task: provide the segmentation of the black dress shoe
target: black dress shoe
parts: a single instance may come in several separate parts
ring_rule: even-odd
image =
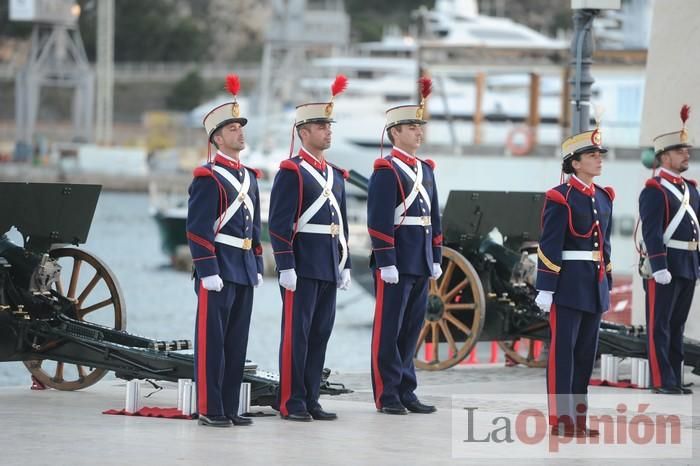
[[[228,417],[220,415],[213,415],[209,416],[207,415],[199,414],[198,424],[211,427],[231,427],[231,421]]]
[[[677,387],[681,390],[682,394],[692,394],[693,392],[693,390],[689,388],[683,387],[685,386],[679,386],[681,387]]]
[[[400,405],[392,405],[384,406],[380,409],[378,409],[378,411],[385,414],[396,415],[406,415],[407,411],[405,407],[404,406],[399,404]]]
[[[431,405],[427,405],[422,403],[418,400],[413,401],[408,403],[404,403],[405,407],[410,411],[414,413],[427,414],[435,412],[437,410],[435,406]]]
[[[321,407],[309,411],[309,413],[314,420],[337,420],[337,413],[328,412],[324,411]]]
[[[233,425],[238,426],[244,426],[251,425],[253,424],[253,420],[251,418],[245,417],[238,415],[227,415],[228,418],[232,421]]]
[[[304,413],[297,414],[281,415],[281,418],[285,420],[300,422],[310,422],[314,419],[312,417],[308,412],[304,412]]]
[[[683,392],[681,388],[677,387],[656,387],[652,389],[653,393],[657,394],[674,395],[683,394]]]

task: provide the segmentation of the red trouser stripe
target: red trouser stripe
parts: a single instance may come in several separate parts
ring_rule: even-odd
[[[209,414],[208,408],[207,391],[207,341],[207,331],[208,299],[208,292],[200,281],[200,287],[198,295],[197,349],[197,380],[198,412],[204,414]]]
[[[383,382],[379,368],[378,359],[379,353],[383,311],[383,305],[384,283],[381,278],[379,270],[376,270],[376,300],[372,340],[372,365],[374,376],[375,404],[378,409],[382,409],[381,401],[381,397],[383,393]]]
[[[654,334],[655,328],[655,313],[656,283],[654,279],[648,279],[647,294],[649,314],[648,330],[649,352],[650,365],[652,377],[652,385],[655,387],[662,387],[662,378],[657,356],[657,352],[655,344],[655,338]]]
[[[556,331],[557,325],[556,304],[552,303],[550,311],[550,327],[551,337],[549,353],[547,377],[548,381],[547,386],[548,390],[549,418],[549,425],[558,425],[557,397],[556,376]]]
[[[286,404],[290,398],[291,394],[292,372],[292,340],[294,292],[289,290],[285,290],[284,301],[284,327],[282,353],[281,383],[280,402],[280,412],[284,417],[289,415]]]

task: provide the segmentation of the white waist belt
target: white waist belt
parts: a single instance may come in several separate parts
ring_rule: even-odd
[[[220,233],[215,236],[215,242],[217,242],[245,250],[251,249],[252,245],[252,240],[249,238],[241,238]]]
[[[669,248],[691,251],[698,250],[698,241],[683,241],[670,239],[666,245]]]
[[[319,234],[328,234],[334,236],[339,235],[340,231],[340,225],[333,223],[329,225],[317,224],[312,224],[308,223],[304,225],[298,230],[299,232]]]
[[[596,262],[600,261],[600,251],[580,251],[566,250],[562,252],[562,260],[571,260],[592,261]]]
[[[395,220],[395,225],[402,225],[423,226],[427,226],[431,225],[431,218],[428,216],[423,216],[419,217],[417,216],[413,217],[409,216],[407,217],[403,217],[403,219],[400,218]]]

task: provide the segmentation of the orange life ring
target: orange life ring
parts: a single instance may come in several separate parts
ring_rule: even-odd
[[[512,128],[509,132],[506,139],[506,146],[510,153],[517,156],[520,156],[528,154],[532,151],[534,144],[534,132],[532,128],[524,125],[520,125]]]

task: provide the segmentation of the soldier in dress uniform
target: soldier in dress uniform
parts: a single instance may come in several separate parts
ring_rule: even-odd
[[[187,237],[194,264],[195,288],[198,298],[197,317],[195,331],[195,378],[197,382],[199,425],[222,427],[251,424],[253,420],[238,415],[240,386],[242,381],[253,299],[253,289],[262,283],[263,264],[260,237],[261,218],[257,179],[260,173],[242,164],[238,158],[245,145],[243,129],[248,120],[241,116],[236,96],[240,88],[238,76],[229,74],[226,87],[233,96],[233,101],[214,108],[204,118],[203,123],[210,143],[218,149],[214,157],[208,156],[208,163],[194,170],[194,179],[189,189]]]
[[[433,413],[437,408],[420,402],[414,392],[417,386],[414,364],[416,345],[427,307],[428,287],[430,278],[437,279],[441,274],[442,234],[436,183],[434,173],[435,163],[429,159],[421,160],[415,155],[423,140],[425,101],[430,92],[431,83],[428,78],[421,78],[421,103],[417,105],[405,105],[387,109],[385,130],[393,146],[391,153],[387,156],[376,160],[368,188],[368,229],[372,244],[371,266],[374,271],[376,301],[371,350],[371,373],[375,404],[378,411],[387,414],[407,414],[407,410],[416,413]]]
[[[587,391],[596,356],[601,315],[609,308],[612,283],[610,252],[611,217],[614,192],[610,187],[602,188],[592,182],[602,172],[602,155],[608,150],[602,146],[601,131],[597,128],[570,137],[562,143],[563,162],[561,171],[569,177],[567,181],[546,192],[542,216],[542,229],[538,251],[537,290],[536,302],[542,310],[549,313],[551,338],[547,370],[547,386],[549,410],[549,422],[552,434],[570,437],[598,437],[598,430],[587,428]]]
[[[683,333],[699,275],[698,224],[700,201],[695,181],[683,178],[681,174],[688,169],[691,146],[685,126],[689,113],[689,107],[683,106],[681,112],[682,130],[658,136],[653,140],[656,160],[660,167],[658,175],[648,180],[640,195],[639,204],[643,238],[652,276],[644,281],[646,296],[646,316],[648,340],[648,354],[653,392],[665,394],[691,394],[692,390],[682,386]]]
[[[270,201],[269,230],[279,276],[283,305],[280,351],[280,386],[278,402],[281,418],[294,421],[334,420],[338,415],[323,410],[318,400],[326,349],[334,323],[337,288],[348,290],[351,281],[346,208],[345,183],[349,173],[327,162],[324,152],[331,146],[331,130],[334,97],[342,92],[347,85],[347,79],[340,74],[331,86],[332,97],[330,102],[304,104],[296,107],[295,130],[302,143],[297,155],[282,162],[273,184]]]

